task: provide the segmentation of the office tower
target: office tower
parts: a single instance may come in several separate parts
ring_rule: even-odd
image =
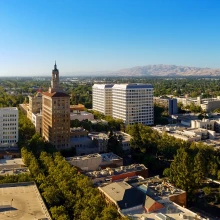
[[[152,85],[148,84],[115,84],[112,88],[112,117],[116,118],[121,119],[127,124],[141,123],[147,125],[151,125],[154,123],[154,119],[153,96],[153,89]]]
[[[0,147],[4,147],[15,146],[18,141],[18,109],[15,107],[9,107],[5,108],[0,108]]]
[[[168,115],[170,115],[177,114],[178,112],[177,99],[173,98],[171,98],[164,96],[160,96],[162,97],[154,97],[154,103],[164,108],[165,108],[166,111]]]
[[[52,71],[51,88],[50,86],[48,92],[44,92],[42,98],[42,135],[45,139],[47,141],[54,145],[58,150],[69,148],[70,136],[70,98],[68,94],[64,93],[63,89],[60,87],[59,80],[59,71],[57,68],[56,62]]]
[[[99,111],[105,115],[110,116],[112,115],[112,86],[114,85],[108,84],[94,84],[92,88],[93,98],[92,96],[93,110]]]
[[[115,118],[123,120],[125,124],[129,124],[140,123],[147,125],[152,125],[154,122],[153,94],[153,89],[152,85],[148,84],[121,84],[107,85],[103,84],[97,85],[99,84],[94,84],[93,89],[93,110],[96,110],[105,114],[105,115],[109,115]],[[106,109],[109,109],[108,114],[106,114]],[[108,92],[107,94],[106,89]]]

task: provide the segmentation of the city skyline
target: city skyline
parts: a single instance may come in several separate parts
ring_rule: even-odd
[[[0,56],[1,64],[0,76],[31,76],[43,75],[50,76],[52,66],[56,59],[62,76],[69,73],[115,71],[121,69],[137,66],[160,64],[167,64],[184,66],[201,67],[220,68],[220,56],[218,52],[220,48],[218,41],[220,34],[219,28],[220,24],[220,19],[218,15],[220,5],[218,1],[190,1],[176,1],[172,0],[166,1],[128,1],[102,1],[98,0],[90,1],[29,1],[25,0],[19,1],[0,1],[0,26],[1,30],[0,43],[1,52]]]

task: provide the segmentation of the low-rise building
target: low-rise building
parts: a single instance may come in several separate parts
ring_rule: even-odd
[[[92,139],[92,140],[95,145],[98,146],[98,150],[100,153],[103,152],[107,152],[108,139],[108,135],[104,133],[96,132],[92,132],[87,135]]]
[[[66,158],[66,161],[70,163],[71,165],[76,166],[85,171],[91,171],[100,170],[100,167],[105,166],[112,166],[112,165],[116,167],[124,165],[123,164],[123,159],[120,157],[111,152],[112,153],[98,154],[99,153],[86,155],[81,156],[69,157]]]
[[[193,103],[201,107],[203,111],[207,112],[211,112],[216,109],[219,108],[220,108],[220,96],[218,96],[215,98],[201,98],[201,96],[196,97],[198,98],[182,97],[178,97],[176,98],[178,103],[182,103],[184,107],[185,106],[189,105]]]
[[[215,132],[215,131],[202,128],[188,128],[176,126],[167,125],[165,126],[160,126],[152,127],[152,129],[156,130],[160,133],[162,134],[166,132],[169,135],[175,137],[175,138],[185,140],[183,141],[194,142],[203,141],[208,139],[213,140],[219,140],[220,138],[220,133]]]
[[[36,219],[41,220],[52,220],[52,219],[36,185],[34,182],[23,182],[21,183],[14,183],[0,184],[0,188],[1,194],[0,198],[1,210],[1,220],[9,219],[24,220],[32,220]]]
[[[124,132],[120,131],[116,131],[115,133],[114,131],[114,134],[122,136],[121,137],[121,142],[123,151],[130,151],[130,141],[132,137],[128,134]]]
[[[148,168],[147,168],[142,164],[134,164],[126,166],[121,166],[117,168],[110,168],[108,167],[104,169],[98,171],[94,171],[85,173],[93,182],[94,183],[98,185],[108,182],[112,182],[125,179],[126,178],[130,178],[136,176],[140,176],[144,178],[147,178],[148,176]]]
[[[81,121],[86,120],[90,120],[88,121],[94,120],[94,115],[91,113],[85,111],[82,111],[78,112],[70,112],[70,120],[77,120]]]
[[[215,120],[203,119],[201,120],[192,120],[191,123],[191,128],[202,128],[210,130],[213,130],[214,132],[215,126]]]
[[[194,213],[186,208],[186,192],[182,190],[175,187],[168,182],[164,181],[157,176],[152,178],[142,179],[137,179],[132,178],[127,180],[114,182],[97,187],[105,197],[107,202],[114,204],[118,209],[119,213],[123,216],[128,216],[132,219],[202,219],[204,218],[199,218],[198,214]]]
[[[143,179],[137,178],[139,179],[132,178],[129,180],[119,181],[103,185],[98,187],[100,191],[105,197],[107,202],[114,204],[118,209],[119,213],[123,216],[128,216],[134,219],[184,219],[197,219],[194,217],[199,217],[198,214],[192,212],[184,207],[186,206],[186,192],[182,190],[175,187],[169,183],[163,180],[157,176],[152,178]]]
[[[0,159],[0,175],[11,175],[25,173],[30,171],[28,169],[23,162],[22,158],[7,158],[7,157],[3,159]]]
[[[108,125],[108,122],[106,120],[100,119],[95,119],[90,121],[92,122],[90,123],[94,124],[94,125],[99,123],[104,125]]]
[[[83,155],[87,154],[98,153],[98,146],[95,145],[92,140],[88,135],[88,131],[81,127],[70,128],[70,144],[71,148],[75,148],[76,152],[76,155]]]

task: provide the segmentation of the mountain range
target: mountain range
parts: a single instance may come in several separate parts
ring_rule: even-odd
[[[140,66],[129,68],[119,70],[114,72],[113,75],[122,76],[220,76],[220,69],[203,68],[195,67],[182,66],[170,65],[166,65],[160,64],[158,65],[152,65]]]

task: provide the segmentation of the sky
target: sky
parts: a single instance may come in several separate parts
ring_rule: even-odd
[[[165,64],[201,67],[220,68],[220,0],[214,0],[18,0],[0,0],[0,76],[25,76],[50,75],[55,61],[61,74],[111,71],[138,66],[157,64]]]

